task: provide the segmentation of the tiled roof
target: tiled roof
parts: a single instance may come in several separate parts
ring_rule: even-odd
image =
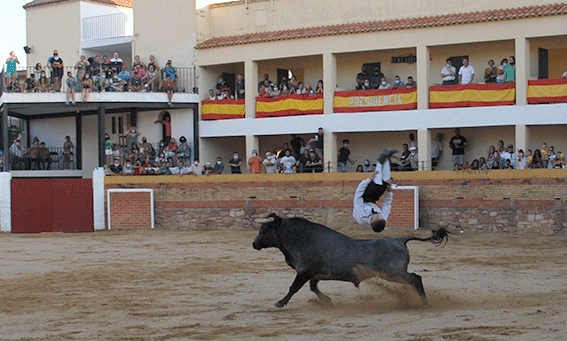
[[[498,21],[567,14],[567,3],[490,10],[433,16],[377,21],[323,26],[254,33],[234,36],[227,36],[210,39],[197,45],[196,49],[205,49],[235,45],[251,44],[256,43],[337,35],[341,35],[385,31],[410,29],[467,24],[472,23]]]
[[[76,1],[78,0],[34,0],[29,3],[23,6],[25,10],[26,9],[46,5],[67,2]],[[112,5],[121,7],[132,8],[133,6],[133,0],[90,0],[90,1],[104,4],[108,5]]]

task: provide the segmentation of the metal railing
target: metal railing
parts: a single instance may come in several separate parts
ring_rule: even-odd
[[[131,35],[133,30],[133,21],[129,19],[127,15],[123,13],[117,13],[113,14],[103,15],[84,18],[82,20],[82,40],[85,41],[122,37]]]
[[[76,148],[72,148],[68,154],[65,154],[65,151],[63,147],[46,147],[49,151],[49,157],[41,158],[39,157],[39,153],[32,157],[27,149],[22,158],[18,158],[10,152],[10,164],[12,170],[77,170],[76,159]]]

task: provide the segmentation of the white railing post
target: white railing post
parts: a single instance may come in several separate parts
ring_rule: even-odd
[[[93,171],[92,186],[93,184],[93,204],[94,226],[94,231],[106,230],[105,221],[105,206],[104,202],[105,198],[105,190],[104,186],[105,172],[103,168],[99,167]]]
[[[11,177],[11,172],[1,172],[0,175],[0,232],[11,232]]]

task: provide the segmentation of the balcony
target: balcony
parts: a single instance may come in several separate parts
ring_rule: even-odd
[[[114,13],[116,14],[100,15],[101,16],[87,17],[82,19],[82,35],[81,48],[86,49],[112,45],[117,45],[131,43],[133,32],[133,20],[123,13]]]

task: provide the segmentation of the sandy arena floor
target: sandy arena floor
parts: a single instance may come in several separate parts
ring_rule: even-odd
[[[319,305],[307,285],[281,310],[273,305],[286,294],[296,273],[285,264],[283,255],[276,249],[254,251],[250,245],[256,234],[255,230],[198,231],[188,232],[143,230],[139,231],[117,231],[82,234],[0,235],[0,340],[264,340],[268,339],[295,340],[565,340],[567,333],[567,238],[554,236],[490,234],[456,234],[444,248],[435,248],[431,243],[409,242],[412,259],[409,270],[422,275],[430,303],[429,307],[421,307],[413,288],[376,279],[363,282],[358,290],[351,283],[321,282],[319,288],[333,299],[334,307],[328,308]],[[372,238],[377,235],[350,231],[350,235]]]

